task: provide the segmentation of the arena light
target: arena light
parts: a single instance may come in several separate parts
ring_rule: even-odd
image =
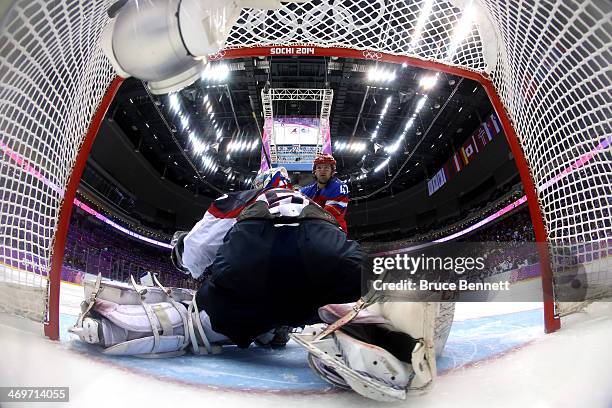
[[[415,119],[413,115],[406,123],[404,129],[396,141],[392,144],[384,147],[385,152],[389,154],[394,154],[399,148],[401,144],[401,143],[405,138],[409,129],[413,126]]]
[[[381,121],[379,121],[379,123],[380,125],[383,118],[384,118],[387,112],[389,106],[392,100],[392,98],[390,95],[387,99],[385,104],[381,113]]]
[[[207,155],[203,155],[202,158],[202,164],[205,171],[210,172],[216,172],[218,169],[218,165],[214,160],[213,158]]]
[[[189,126],[189,121],[187,117],[182,115],[180,115],[180,121],[183,128],[183,129],[187,129]]]
[[[367,146],[365,142],[353,142],[349,143],[345,142],[340,142],[336,141],[334,146],[337,151],[348,151],[353,153],[358,152],[362,152],[366,150]]]
[[[363,142],[357,142],[355,143],[351,143],[348,148],[349,151],[354,152],[363,152],[366,148],[366,144]]]
[[[398,150],[400,146],[402,141],[404,140],[406,133],[407,132],[403,132],[397,140],[392,144],[384,148],[385,152],[390,153],[388,154],[393,154]]]
[[[207,145],[204,143],[198,140],[194,140],[193,145],[194,153],[199,154],[206,150],[207,149]]]
[[[377,166],[374,170],[375,173],[379,172],[381,170],[386,167],[389,163],[390,162],[390,158],[387,158]]]
[[[380,82],[386,83],[391,82],[395,80],[397,75],[395,71],[376,68],[377,67],[372,67],[368,72],[368,80],[375,83]]]
[[[428,90],[433,88],[436,84],[438,80],[438,74],[434,75],[430,75],[422,77],[419,82],[419,86],[425,90]]]
[[[416,107],[415,110],[415,114],[417,114],[420,112],[428,98],[427,94],[426,96],[425,94],[418,102]]]
[[[192,131],[189,135],[189,140],[191,143],[193,150],[195,154],[200,154],[208,148],[208,145],[200,140]]]
[[[386,115],[388,111],[389,105],[391,104],[392,100],[392,96],[387,97],[387,98],[380,115],[381,115],[380,119],[377,123],[375,130],[372,134],[370,138],[371,142],[377,138],[378,134],[378,130],[379,130]]]
[[[202,79],[209,82],[221,82],[225,81],[228,77],[230,72],[229,67],[225,64],[208,64],[204,70],[202,74]]]
[[[368,72],[368,80],[373,81],[377,80],[376,79],[376,76],[378,72],[376,68],[374,67],[372,67]]]
[[[178,112],[180,108],[180,103],[178,97],[176,93],[172,93],[169,97],[169,103],[170,107],[174,112]]]
[[[251,151],[255,149],[259,144],[259,139],[254,139],[253,141],[249,141],[245,139],[246,140],[235,140],[228,143],[226,150],[229,153],[236,152]]]
[[[413,126],[414,122],[414,116],[407,121],[407,122],[404,129],[406,131],[410,129]]]
[[[391,145],[385,147],[385,151],[390,154],[392,154],[396,152],[399,147],[399,140],[397,141]]]

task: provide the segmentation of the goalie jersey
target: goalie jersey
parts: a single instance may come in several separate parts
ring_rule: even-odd
[[[206,268],[211,265],[226,234],[237,222],[249,219],[272,220],[276,225],[292,224],[304,219],[318,219],[327,221],[338,226],[336,219],[303,194],[286,188],[272,188],[249,190],[225,194],[213,202],[203,217],[191,230],[184,239],[184,247],[182,255],[182,263],[190,272],[194,278],[200,277]]]

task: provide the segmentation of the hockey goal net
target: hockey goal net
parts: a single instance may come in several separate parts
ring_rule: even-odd
[[[518,166],[528,198],[537,239],[549,245],[543,256],[543,280],[547,331],[558,328],[558,317],[584,303],[567,308],[554,297],[555,280],[571,262],[559,261],[567,251],[554,252],[557,247],[571,245],[570,256],[589,271],[587,301],[609,295],[612,284],[612,237],[610,192],[612,188],[611,121],[611,4],[602,0],[583,1],[439,0],[315,0],[270,11],[244,10],[232,31],[225,50],[212,58],[271,55],[273,48],[284,47],[297,55],[303,48],[318,55],[341,56],[416,65],[469,77],[484,85],[502,122]],[[106,0],[77,1],[17,0],[5,8],[0,36],[0,149],[2,157],[0,186],[0,311],[21,315],[46,323],[46,334],[57,339],[59,288],[64,243],[71,204],[93,138],[119,82],[99,46],[100,33],[108,20],[106,9],[114,2]]]

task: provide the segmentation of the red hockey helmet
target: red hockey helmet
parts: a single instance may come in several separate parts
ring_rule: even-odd
[[[332,174],[334,174],[336,169],[336,161],[332,155],[328,154],[319,154],[315,159],[313,163],[313,168],[312,170],[314,174],[317,165],[322,164],[328,164],[331,166],[332,170]]]

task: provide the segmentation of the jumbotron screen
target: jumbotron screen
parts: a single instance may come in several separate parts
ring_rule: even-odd
[[[311,171],[317,148],[317,138],[320,131],[322,136],[322,152],[331,154],[331,143],[329,121],[322,121],[318,118],[304,117],[285,117],[279,118],[267,119],[264,128],[261,163],[260,167],[262,171],[269,169],[265,154],[270,154],[271,132],[273,132],[276,145],[276,160],[272,162],[272,167],[283,166],[289,171]]]

